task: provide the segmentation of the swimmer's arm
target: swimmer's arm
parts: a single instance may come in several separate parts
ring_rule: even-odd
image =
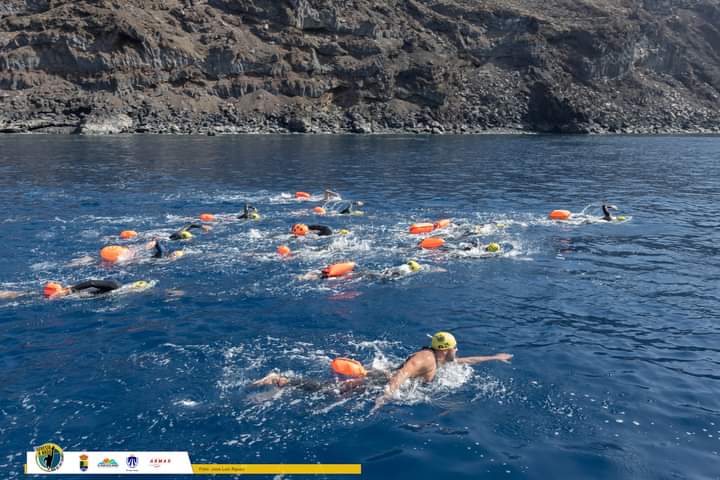
[[[488,361],[495,361],[493,360],[501,361],[508,364],[513,357],[513,355],[505,353],[497,353],[499,354],[488,356],[475,356],[456,358],[455,362],[461,364],[472,365]]]
[[[374,411],[382,407],[403,384],[409,379],[418,377],[424,375],[428,370],[417,357],[413,357],[399,370],[391,377],[387,385],[383,394],[377,398],[373,411]]]

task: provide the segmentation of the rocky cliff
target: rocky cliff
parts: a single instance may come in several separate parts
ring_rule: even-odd
[[[100,133],[133,132],[210,133],[257,132],[472,132],[488,130],[518,130],[548,132],[629,132],[718,131],[720,127],[720,5],[715,0],[27,0],[1,0],[0,5],[0,130],[7,132],[61,132]]]

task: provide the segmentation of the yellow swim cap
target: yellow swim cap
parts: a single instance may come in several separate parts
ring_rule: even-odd
[[[350,233],[349,230],[346,229],[342,229],[338,231],[338,234],[343,235],[348,235]]]
[[[496,253],[494,252],[499,252],[501,248],[499,244],[494,242],[489,244],[485,247],[485,250],[488,252]]]
[[[446,350],[454,348],[458,345],[455,338],[451,333],[445,332],[439,332],[432,336],[431,344],[432,350]]]
[[[626,217],[624,216],[617,216],[616,219],[618,221],[625,221],[626,219]]]
[[[407,264],[413,272],[417,271],[421,269],[421,265],[417,262],[415,260],[411,260],[407,262]]]
[[[254,212],[249,215],[250,220],[251,219],[254,220],[258,220],[260,219],[260,215],[258,213]]]
[[[143,289],[148,287],[149,285],[150,284],[146,281],[144,281],[140,280],[142,281],[137,281],[132,283],[131,286],[134,289]]]
[[[193,238],[193,234],[188,231],[182,231],[180,235],[182,239],[189,239]]]

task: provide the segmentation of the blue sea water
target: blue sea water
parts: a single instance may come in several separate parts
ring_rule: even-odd
[[[0,302],[0,470],[3,478],[20,478],[25,452],[50,440],[69,450],[188,450],[194,463],[363,463],[363,478],[467,479],[626,478],[638,479],[720,478],[720,258],[720,137],[407,136],[107,137],[1,136],[0,141],[0,185],[1,225],[0,290],[30,291],[34,294]],[[381,387],[372,385],[345,393],[249,388],[248,382],[272,371],[333,382],[328,363],[335,356],[350,356],[376,368],[392,369],[441,329],[457,335],[460,356],[510,352],[513,362],[447,367],[431,385],[413,383],[375,415],[370,412]],[[144,258],[121,266],[69,264],[112,243],[136,243],[167,234],[205,211],[219,216],[212,231],[179,244],[187,254],[176,262]],[[70,284],[89,278],[156,281],[152,290],[94,298],[42,299],[42,285],[52,280]],[[364,216],[316,216],[310,209],[323,202],[295,200],[294,191],[320,192],[328,187],[366,203]],[[421,251],[407,229],[412,222],[453,218],[453,226],[437,233],[446,239],[446,249]],[[347,280],[303,281],[297,276],[343,259],[357,261],[356,274]],[[288,229],[295,222],[320,222],[352,233],[324,239],[292,239]],[[367,273],[402,264],[412,257],[424,266],[420,272],[394,281],[380,281]],[[602,200],[616,204],[627,221],[611,223],[591,220]],[[580,212],[588,206],[582,221],[552,222],[546,216],[555,207]],[[263,220],[245,223],[231,219],[247,201],[258,207]],[[499,242],[504,250],[497,256],[459,246]],[[140,240],[120,241],[116,235],[125,228],[140,231]],[[286,243],[295,254],[282,260],[274,249]]]

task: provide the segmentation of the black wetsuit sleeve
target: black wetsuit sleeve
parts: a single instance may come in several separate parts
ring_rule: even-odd
[[[309,224],[308,229],[315,232],[320,236],[327,236],[332,235],[332,231],[328,226],[320,225],[310,225]]]
[[[164,258],[170,253],[165,243],[159,240],[156,240],[154,251],[153,258]]]
[[[172,234],[168,237],[172,240],[178,240],[182,239],[182,233],[191,229],[202,229],[203,225],[202,224],[194,223],[190,223],[185,225],[181,228]]]
[[[70,291],[74,292],[91,289],[95,289],[94,293],[99,294],[106,293],[117,289],[121,287],[121,285],[119,282],[112,280],[88,280],[75,285],[70,287]]]

